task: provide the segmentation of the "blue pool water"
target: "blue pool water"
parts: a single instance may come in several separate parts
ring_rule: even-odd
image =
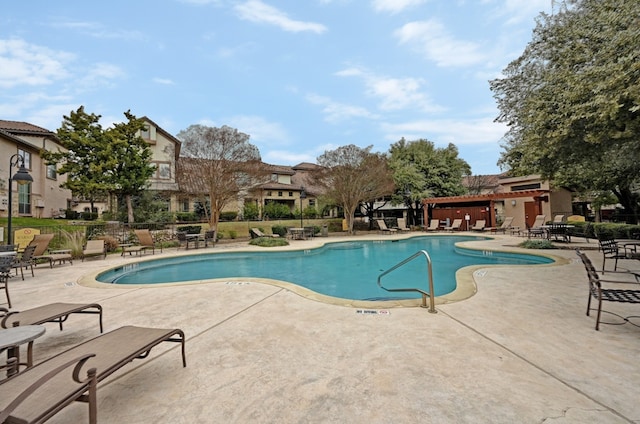
[[[456,242],[485,239],[483,237],[463,236],[431,236],[397,240],[360,241],[329,243],[321,248],[295,251],[215,253],[185,256],[132,263],[98,274],[97,281],[119,284],[150,284],[235,277],[251,277],[272,279],[290,282],[328,296],[357,300],[413,298],[421,296],[411,292],[388,292],[378,287],[377,278],[384,271],[421,250],[426,250],[432,259],[435,296],[447,294],[456,288],[455,272],[464,266],[482,264],[535,264],[552,263],[551,259],[539,256],[465,249],[455,247]],[[385,276],[381,282],[388,288],[420,288],[427,291],[427,270],[425,257],[419,257]]]

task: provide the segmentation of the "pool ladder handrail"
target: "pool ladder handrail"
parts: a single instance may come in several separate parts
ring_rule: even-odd
[[[377,282],[378,286],[388,292],[405,291],[413,291],[421,293],[422,297],[422,303],[421,307],[427,308],[426,299],[429,298],[429,313],[437,313],[435,306],[433,282],[432,266],[432,262],[428,252],[424,250],[420,250],[411,256],[383,272],[378,277]],[[417,288],[412,288],[390,289],[384,287],[381,283],[382,277],[420,256],[424,256],[426,258],[428,271],[428,288],[429,292],[425,292],[424,290]]]

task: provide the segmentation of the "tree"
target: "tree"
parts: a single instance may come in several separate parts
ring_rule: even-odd
[[[128,223],[135,222],[132,198],[142,192],[148,185],[148,181],[155,171],[155,167],[150,162],[152,153],[146,141],[140,136],[140,132],[145,126],[144,120],[138,119],[128,111],[124,113],[127,123],[116,123],[113,128],[107,130],[109,141],[107,154],[109,159],[105,166],[108,170],[108,179],[111,191],[123,197],[125,201],[127,209]]]
[[[263,182],[266,174],[265,168],[262,163],[258,148],[249,142],[250,136],[240,132],[236,129],[226,126],[219,128],[200,125],[193,125],[182,131],[177,136],[182,142],[181,157],[179,161],[179,178],[186,183],[186,189],[193,193],[208,196],[201,203],[206,204],[208,199],[210,207],[209,225],[216,233],[220,216],[224,208],[232,202],[236,201],[258,183]]]
[[[394,197],[397,202],[404,202],[409,212],[409,224],[416,224],[422,207],[422,199],[429,197],[436,197],[455,196],[464,194],[466,190],[463,184],[463,178],[471,173],[471,169],[467,162],[458,157],[458,150],[456,146],[451,144],[444,148],[436,148],[433,142],[423,139],[408,142],[404,138],[390,146],[390,164],[395,182],[398,189]]]
[[[496,120],[509,126],[500,163],[517,175],[537,173],[559,185],[575,188],[579,191],[611,191],[626,210],[628,222],[637,222],[640,206],[638,192],[640,173],[640,53],[638,48],[640,3],[635,0],[577,0],[568,2],[556,15],[540,15],[532,39],[520,57],[509,64],[503,72],[504,77],[489,82],[501,112]]]
[[[324,190],[324,195],[329,202],[342,207],[347,223],[349,233],[353,235],[353,222],[356,208],[362,203],[390,195],[394,192],[393,178],[385,156],[381,154],[371,153],[372,145],[364,149],[354,145],[347,145],[332,151],[326,151],[316,159],[321,168],[315,171],[313,177],[314,183]]]
[[[61,127],[57,131],[57,136],[66,151],[43,151],[42,155],[48,164],[62,164],[57,170],[58,174],[67,175],[67,180],[60,186],[71,190],[74,195],[90,202],[92,212],[94,208],[94,203],[106,196],[110,188],[107,177],[109,158],[107,151],[109,139],[99,123],[100,115],[86,113],[82,105],[75,112],[71,111],[69,116],[64,116]]]

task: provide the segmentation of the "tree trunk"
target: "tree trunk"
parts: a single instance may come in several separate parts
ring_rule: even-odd
[[[135,222],[133,210],[132,197],[131,195],[127,194],[126,196],[125,194],[125,198],[127,209],[128,219],[128,223],[133,223]]]

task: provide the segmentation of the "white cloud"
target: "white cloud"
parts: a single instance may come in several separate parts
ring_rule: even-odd
[[[421,5],[429,0],[373,0],[372,5],[375,11],[380,12],[390,12],[394,14],[402,11],[408,8]]]
[[[113,80],[125,78],[126,74],[121,68],[115,65],[107,63],[98,63],[91,66],[91,68],[81,77],[77,86],[83,90],[93,90],[100,86],[111,86]]]
[[[491,144],[495,145],[503,137],[507,130],[506,125],[494,122],[492,117],[461,120],[450,119],[438,120],[423,120],[413,121],[396,124],[382,124],[381,129],[386,134],[385,139],[395,142],[403,137],[408,140],[413,140],[422,138],[426,138],[440,145],[445,145],[451,143],[458,145],[474,145]]]
[[[20,39],[10,39],[8,40],[0,40],[0,88],[11,88],[22,85],[33,86],[46,85],[65,78],[69,76],[69,72],[65,66],[74,59],[74,55],[60,51],[56,51],[29,43]]]
[[[368,71],[357,68],[350,68],[337,72],[336,75],[348,77],[350,76],[362,78],[366,87],[366,95],[380,99],[378,106],[380,110],[387,111],[409,109],[415,109],[427,112],[438,112],[443,110],[443,108],[433,103],[426,94],[421,91],[424,84],[424,80],[415,78],[394,78],[376,75]]]
[[[95,38],[106,39],[137,40],[142,40],[147,37],[141,32],[137,30],[126,30],[117,28],[107,27],[99,23],[82,21],[58,21],[53,23],[50,25],[54,28],[70,29]]]
[[[394,35],[398,38],[400,44],[407,44],[422,54],[428,59],[434,61],[438,66],[445,67],[449,67],[470,66],[484,61],[487,59],[485,54],[481,53],[481,46],[473,42],[455,39],[452,35],[450,35],[442,23],[434,19],[426,21],[415,21],[406,24],[396,31]]]
[[[367,109],[357,106],[342,104],[334,101],[327,97],[314,94],[308,94],[306,97],[309,102],[323,107],[322,111],[325,116],[325,121],[332,123],[336,123],[356,117],[374,119],[378,117],[367,110]]]
[[[239,115],[219,119],[219,122],[208,119],[200,119],[197,124],[213,127],[221,127],[224,125],[237,129],[237,130],[250,136],[250,142],[254,144],[260,143],[274,145],[286,145],[290,143],[290,138],[287,132],[280,123],[275,122],[271,122],[260,116]]]
[[[287,14],[279,10],[272,6],[266,4],[259,0],[250,0],[243,3],[236,5],[235,9],[241,19],[247,20],[252,22],[272,24],[278,27],[285,31],[292,32],[301,32],[308,31],[320,34],[328,30],[325,26],[317,23],[294,20],[288,17]]]
[[[155,83],[163,85],[172,85],[176,84],[170,79],[157,77],[155,77],[151,80]]]

